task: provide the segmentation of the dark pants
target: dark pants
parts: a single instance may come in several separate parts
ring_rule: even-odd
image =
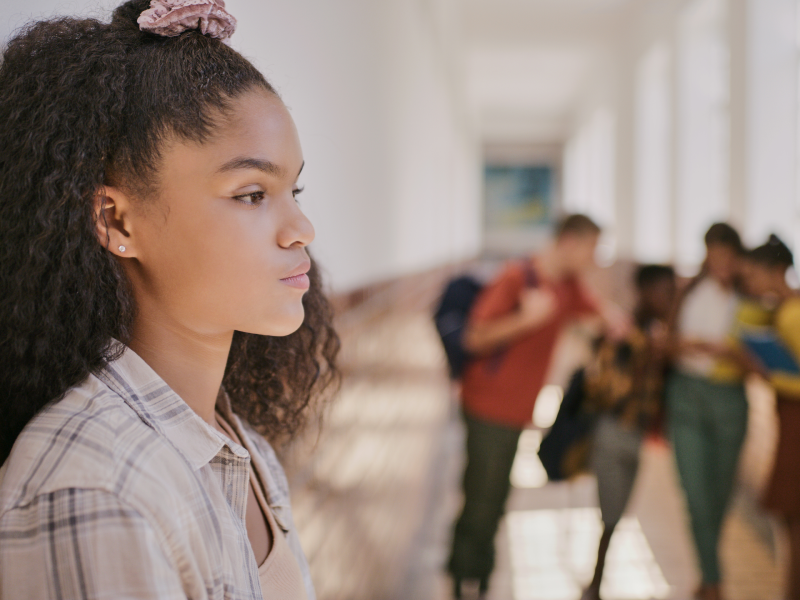
[[[455,527],[453,543],[448,569],[456,578],[465,579],[475,578],[487,580],[494,567],[494,539],[510,488],[510,475],[521,430],[493,424],[464,415],[467,432],[467,463],[463,479],[464,505]]]
[[[666,390],[669,425],[679,476],[685,492],[692,531],[705,584],[717,584],[720,580],[718,545],[724,520],[736,477],[738,459],[747,429],[748,406],[744,388],[741,384],[722,384],[676,372],[669,379]]]

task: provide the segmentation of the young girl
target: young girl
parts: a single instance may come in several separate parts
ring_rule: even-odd
[[[800,374],[777,370],[771,372],[765,370],[764,374],[776,390],[779,421],[779,434],[778,447],[770,483],[764,500],[766,507],[782,517],[788,528],[790,544],[789,587],[786,600],[800,600],[800,486],[797,481],[800,470]],[[755,295],[779,303],[773,319],[773,326],[778,338],[795,358],[800,363],[800,296],[786,283],[786,271],[793,263],[792,253],[781,240],[772,235],[768,243],[750,252],[748,256],[749,265],[747,283],[749,290]]]
[[[600,340],[593,359],[585,370],[584,392],[587,409],[597,414],[590,464],[597,480],[599,503],[604,527],[598,549],[598,556],[593,579],[582,595],[582,600],[599,600],[607,553],[614,530],[622,517],[631,495],[639,467],[639,455],[644,438],[661,411],[667,342],[667,324],[673,305],[676,289],[675,273],[671,267],[658,265],[642,265],[636,273],[637,306],[635,312],[635,328],[622,339],[605,338]]]
[[[286,479],[266,438],[291,435],[301,426],[309,401],[336,380],[335,358],[338,342],[317,273],[306,251],[315,233],[295,201],[303,159],[295,125],[283,103],[261,73],[224,42],[236,25],[220,0],[132,0],[117,8],[110,23],[64,18],[32,24],[8,43],[0,67],[0,462],[0,598],[314,599],[314,591],[292,519]]]
[[[736,473],[736,469],[747,426],[748,407],[743,382],[743,373],[737,362],[729,356],[735,345],[733,337],[739,320],[742,304],[735,286],[742,246],[738,233],[727,224],[717,223],[710,228],[705,237],[707,252],[703,273],[694,280],[683,297],[675,321],[676,345],[675,368],[667,383],[666,400],[669,429],[681,482],[685,493],[692,531],[702,573],[702,583],[695,596],[702,600],[718,600],[721,596],[718,544]]]

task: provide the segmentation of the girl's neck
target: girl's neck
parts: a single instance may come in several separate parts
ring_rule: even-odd
[[[147,318],[140,313],[134,325],[134,332],[129,345],[201,418],[213,426],[215,422],[215,405],[222,382],[234,332],[218,335],[205,335],[185,329],[174,323],[167,322],[163,319]]]

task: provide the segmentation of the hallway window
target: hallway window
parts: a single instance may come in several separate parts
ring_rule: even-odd
[[[613,262],[615,252],[614,233],[616,204],[615,200],[616,138],[616,126],[614,114],[606,108],[597,108],[567,143],[564,153],[564,181],[563,212],[568,213],[584,213],[598,222],[604,228],[604,234],[599,250],[601,264]]]
[[[565,152],[564,208],[565,212],[580,212],[592,217],[605,227],[613,225],[615,210],[614,196],[615,192],[614,178],[615,160],[615,125],[613,113],[606,109],[597,109],[572,138],[568,143]]]
[[[726,6],[724,0],[694,0],[683,12],[679,24],[678,59],[678,163],[676,241],[676,258],[679,266],[689,269],[698,267],[704,254],[703,235],[710,224],[715,221],[727,219],[729,211],[729,50],[726,33]]]
[[[672,194],[672,165],[671,154],[672,148],[671,81],[671,64],[669,48],[662,42],[650,49],[639,62],[636,73],[635,104],[635,251],[636,259],[643,262],[666,263],[673,259]]]

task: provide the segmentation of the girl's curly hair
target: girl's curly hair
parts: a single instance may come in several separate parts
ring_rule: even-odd
[[[161,144],[167,135],[202,143],[212,133],[214,112],[229,110],[231,100],[256,87],[276,93],[254,66],[226,44],[191,30],[171,39],[140,31],[136,21],[150,0],[130,0],[115,10],[110,23],[66,18],[33,23],[9,41],[0,63],[0,462],[4,461],[21,430],[42,409],[116,356],[110,339],[129,340],[136,309],[130,287],[122,268],[96,237],[92,199],[101,185],[122,185],[144,198],[156,190]],[[332,326],[332,311],[322,291],[319,272],[314,265],[310,273],[311,287],[304,299],[306,318],[300,329],[288,337],[270,337],[236,332],[223,382],[236,411],[264,434],[273,437],[294,433],[303,423],[309,401],[339,381],[335,361],[340,342]]]

